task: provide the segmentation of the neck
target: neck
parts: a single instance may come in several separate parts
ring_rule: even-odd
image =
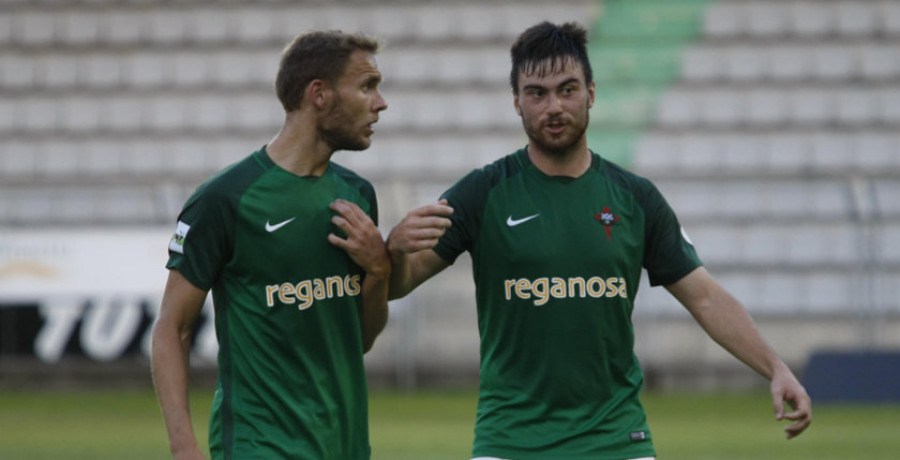
[[[288,113],[284,125],[271,141],[266,145],[266,151],[273,162],[281,168],[298,176],[321,176],[325,173],[332,154],[333,150],[316,135],[315,130],[316,124],[312,121],[304,120],[302,114],[294,113]]]
[[[531,162],[541,171],[550,176],[564,176],[576,178],[584,174],[590,167],[592,160],[590,152],[586,145],[580,145],[568,151],[549,154],[537,148],[532,144],[529,144],[527,150]]]

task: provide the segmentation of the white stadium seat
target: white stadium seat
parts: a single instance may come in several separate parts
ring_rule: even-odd
[[[876,2],[852,1],[839,1],[836,5],[835,17],[836,19],[836,30],[841,34],[845,36],[852,37],[872,35],[876,31],[877,7]]]
[[[171,61],[171,54],[159,51],[145,51],[128,57],[124,64],[126,73],[124,78],[128,83],[128,87],[133,86],[138,88],[147,87],[159,87],[167,85],[171,80],[173,65]]]
[[[792,5],[790,17],[794,34],[801,37],[813,37],[826,35],[834,29],[835,25],[834,11],[830,3],[826,3],[814,1],[794,1]]]
[[[124,62],[119,55],[105,55],[97,53],[93,53],[83,57],[83,61],[81,62],[79,75],[84,85],[93,88],[108,88],[117,86],[121,84],[124,72],[123,68]]]
[[[106,22],[105,29],[100,39],[107,43],[119,46],[132,45],[138,43],[147,33],[149,26],[145,20],[146,15],[136,13],[132,11],[112,11],[106,14]]]
[[[896,36],[900,35],[900,3],[892,1],[884,1],[880,3],[882,8],[878,15],[881,20],[881,26],[885,35],[892,36]]]
[[[800,89],[790,94],[791,101],[790,102],[791,117],[792,122],[799,126],[816,126],[824,124],[833,119],[836,108],[835,97],[824,89]]]
[[[764,60],[763,51],[755,47],[746,46],[744,47],[732,47],[725,56],[725,76],[730,80],[738,82],[747,82],[760,80],[766,71]]]
[[[788,31],[790,26],[789,19],[789,11],[790,5],[783,2],[753,2],[749,4],[746,18],[747,24],[747,31],[751,36],[763,38],[784,36]]]
[[[851,46],[834,46],[814,50],[813,67],[813,72],[818,78],[826,80],[845,80],[853,76],[857,69],[859,68],[858,57]]]
[[[10,16],[12,19],[13,42],[30,46],[46,46],[51,44],[56,38],[58,32],[57,27],[57,22],[51,13],[39,11],[26,11],[22,12],[13,12]]]
[[[733,36],[742,34],[744,28],[747,15],[744,7],[740,3],[732,2],[713,2],[706,10],[703,24],[704,34],[713,37],[720,37]]]
[[[770,48],[768,52],[768,70],[767,74],[773,81],[780,82],[798,82],[806,80],[811,77],[813,66],[813,56],[810,49],[797,46],[782,45]]]
[[[865,80],[880,81],[890,81],[900,79],[900,47],[883,45],[871,45],[859,48],[860,55],[859,60],[861,75]]]
[[[57,39],[70,45],[79,46],[84,46],[97,44],[100,40],[100,32],[106,25],[103,16],[88,12],[74,10],[70,10],[59,18],[59,35]]]

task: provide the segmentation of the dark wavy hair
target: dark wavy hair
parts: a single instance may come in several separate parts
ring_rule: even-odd
[[[520,72],[542,76],[554,73],[564,66],[569,59],[581,64],[585,75],[585,84],[590,84],[592,80],[592,71],[586,50],[587,38],[587,31],[581,26],[574,22],[569,22],[559,25],[544,21],[527,29],[520,35],[512,46],[510,51],[512,62],[512,67],[510,75],[510,84],[515,94],[518,94],[518,77]]]

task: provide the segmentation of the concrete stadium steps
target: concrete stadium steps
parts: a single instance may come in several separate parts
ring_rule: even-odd
[[[724,270],[714,265],[708,265],[714,278],[745,305],[747,309],[754,317],[765,320],[781,318],[841,318],[846,322],[848,318],[862,319],[872,317],[894,318],[896,314],[896,300],[900,292],[896,280],[900,274],[898,270],[881,270],[870,272],[829,272],[815,271],[799,272],[792,270],[769,270],[765,272],[741,272]],[[689,316],[688,312],[662,287],[652,287],[643,279],[636,302],[635,317],[650,317]],[[872,285],[872,291],[868,291],[867,285]],[[826,342],[822,346],[832,345]]]
[[[184,197],[210,174],[264,144],[279,129],[283,115],[272,88],[281,48],[295,34],[311,28],[335,28],[370,33],[387,43],[379,58],[385,77],[383,91],[392,110],[383,113],[371,152],[337,155],[336,160],[376,180],[414,176],[435,182],[455,177],[525,144],[508,89],[508,47],[523,26],[542,20],[582,20],[589,26],[598,4],[592,1],[478,3],[463,1],[441,4],[428,1],[367,2],[261,2],[52,1],[23,2],[8,0],[0,3],[0,85],[9,95],[0,102],[0,179],[3,185],[0,215],[9,225],[129,225],[142,222],[169,223],[177,212],[168,203]],[[134,197],[135,206],[119,205],[125,197]]]
[[[709,36],[720,38],[804,38],[813,39],[835,36],[848,39],[876,35],[900,35],[900,4],[891,0],[872,0],[780,1],[763,0],[759,1],[715,1],[707,11],[704,20],[704,33]]]
[[[90,183],[112,185],[125,180],[132,183],[176,182],[186,185],[196,185],[220,168],[236,161],[262,146],[274,133],[270,130],[249,130],[245,128],[226,133],[218,130],[200,134],[192,132],[119,134],[102,137],[78,135],[56,136],[12,136],[0,140],[0,179],[9,186],[24,187],[40,184],[67,184],[71,186]],[[492,129],[481,128],[468,130],[437,127],[410,131],[406,136],[400,129],[390,130],[379,122],[372,147],[362,152],[338,152],[333,160],[353,169],[361,169],[369,178],[430,177],[435,179],[456,178],[473,169],[524,146],[527,141],[521,130],[516,128]]]
[[[768,84],[759,84],[736,86],[679,86],[668,91],[662,96],[655,120],[659,127],[675,129],[699,128],[722,129],[741,127],[755,128],[829,126],[854,128],[874,126],[900,126],[900,79],[894,79],[891,83],[870,87],[831,85],[799,85],[787,87],[779,87]]]
[[[735,83],[765,81],[774,84],[799,82],[820,84],[829,82],[874,83],[897,80],[900,75],[900,49],[880,38],[869,37],[848,42],[832,38],[819,41],[779,40],[752,44],[745,41],[721,41],[709,40],[691,47],[686,51],[680,64],[681,75],[686,83]]]
[[[900,136],[893,128],[866,126],[855,129],[827,129],[820,127],[793,130],[785,129],[732,129],[719,132],[708,130],[653,130],[642,136],[635,147],[633,167],[653,177],[677,176],[721,175],[755,177],[763,181],[769,178],[824,176],[838,176],[852,174],[862,174],[872,176],[891,176],[900,172]]]
[[[250,89],[271,93],[279,60],[278,46],[273,44],[228,46],[221,44],[214,47],[188,46],[168,48],[123,48],[115,49],[88,47],[74,49],[58,48],[40,48],[12,49],[0,54],[0,84],[19,93],[56,94],[68,92],[106,94],[148,93],[152,91]],[[477,84],[508,89],[509,64],[508,46],[479,43],[459,42],[437,44],[417,41],[387,43],[377,58],[379,67],[385,75],[385,84],[418,87],[438,84],[453,86]],[[440,47],[440,53],[434,53],[435,47]]]
[[[900,221],[900,205],[896,204],[896,197],[900,196],[900,182],[889,178],[869,181],[837,179],[799,180],[790,178],[761,181],[750,178],[724,178],[717,181],[698,181],[692,178],[657,180],[656,184],[681,219],[685,222],[714,225],[718,224],[771,223],[777,225],[791,224],[800,226],[880,219],[884,221]]]
[[[463,1],[439,3],[427,1],[403,1],[374,4],[366,2],[298,2],[280,1],[253,2],[239,1],[225,2],[203,1],[164,3],[149,1],[114,2],[100,1],[5,2],[8,12],[2,21],[8,26],[0,37],[4,45],[24,47],[59,46],[63,47],[179,46],[187,44],[197,46],[228,44],[235,45],[267,43],[280,46],[302,30],[328,28],[370,33],[389,41],[499,41],[505,44],[520,33],[521,26],[543,19],[557,21],[592,18],[596,6],[594,2],[569,0],[550,3],[535,1],[515,2],[509,1],[486,3]]]

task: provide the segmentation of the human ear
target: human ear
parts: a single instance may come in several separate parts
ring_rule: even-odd
[[[307,87],[306,97],[317,108],[322,109],[328,106],[332,95],[330,87],[322,80],[318,79],[311,81]]]
[[[595,98],[595,82],[591,82],[588,86],[587,90],[588,90],[589,97],[588,99],[587,106],[588,108],[592,108],[594,104]]]

